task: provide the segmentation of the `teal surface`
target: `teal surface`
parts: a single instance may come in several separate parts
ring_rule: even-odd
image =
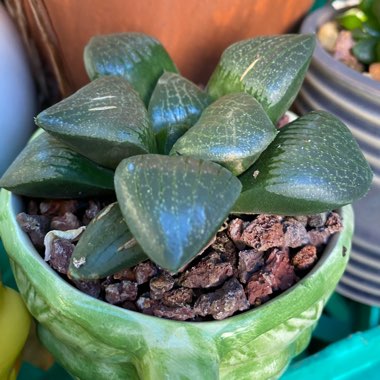
[[[0,241],[0,262],[1,280],[5,286],[7,286],[17,290],[16,282],[15,281],[12,273],[10,269],[9,262],[8,258],[6,254],[1,239]]]
[[[27,363],[23,363],[18,376],[16,380],[52,380],[50,379],[59,380],[71,380],[73,379],[62,367],[57,364],[55,364],[47,371],[42,370],[35,367]]]
[[[325,379],[332,380],[356,380],[365,378],[366,380],[379,379],[380,369],[380,326],[364,332],[359,332],[330,346],[318,353],[291,365],[287,372],[281,378],[281,380],[298,380],[302,379],[315,380]]]

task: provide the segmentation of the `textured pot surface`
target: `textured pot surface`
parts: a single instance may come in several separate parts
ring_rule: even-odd
[[[367,304],[380,306],[380,279],[379,275],[380,263],[380,235],[378,229],[378,215],[380,215],[380,82],[371,79],[339,62],[323,49],[318,41],[312,61],[301,90],[295,104],[297,110],[301,115],[313,109],[324,109],[336,115],[348,126],[359,144],[374,173],[374,180],[370,191],[367,196],[356,202],[354,206],[356,221],[351,258],[344,276],[338,286],[339,292],[353,299]],[[315,33],[321,25],[335,17],[336,13],[332,7],[326,6],[311,14],[305,19],[301,27],[301,33]]]
[[[344,270],[348,258],[353,230],[353,215],[351,207],[347,206],[342,209],[344,230],[332,238],[322,258],[312,272],[292,288],[261,307],[221,321],[196,323],[172,321],[149,316],[113,306],[85,295],[61,279],[41,258],[26,235],[18,226],[14,215],[23,209],[21,199],[2,189],[1,194],[0,229],[5,248],[9,255],[18,286],[33,316],[38,320],[40,338],[61,364],[74,376],[80,379],[156,379],[160,378],[183,379],[266,379],[279,377],[293,357],[301,352],[309,342],[312,330],[322,310],[324,304],[334,288]]]

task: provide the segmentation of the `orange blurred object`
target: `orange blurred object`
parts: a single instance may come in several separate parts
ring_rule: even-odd
[[[58,81],[61,95],[66,96],[83,85],[88,81],[83,64],[82,56],[84,46],[93,35],[127,31],[140,31],[158,38],[166,48],[182,74],[196,83],[206,83],[222,52],[227,46],[236,41],[258,35],[278,34],[286,32],[293,28],[312,5],[314,0],[150,0],[5,0],[8,8],[24,30],[24,36],[35,44],[39,55],[44,63],[40,67],[49,65],[54,76]]]

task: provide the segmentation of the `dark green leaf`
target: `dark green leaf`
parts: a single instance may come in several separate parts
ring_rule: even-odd
[[[246,92],[254,96],[261,104],[273,122],[277,121],[289,107],[292,103],[299,90],[311,59],[315,44],[315,35],[281,35],[279,36],[264,36],[235,43],[225,50],[207,86],[209,94],[215,99],[232,92]]]
[[[98,165],[72,150],[62,143],[43,131],[39,136],[31,140],[11,165],[3,176],[0,181],[0,186],[16,194],[33,197],[60,198],[70,198],[90,196],[96,196],[113,192],[113,172]]]
[[[223,96],[204,110],[199,121],[174,144],[171,154],[176,154],[195,157],[216,162],[224,166],[237,176],[249,168],[276,136],[277,130],[261,106],[252,96],[245,93],[237,93]]]
[[[147,106],[149,100],[157,81],[164,71],[177,72],[175,65],[166,51],[159,41],[154,38],[141,33],[131,32],[97,36],[91,38],[84,51],[84,61],[86,70],[91,80],[101,76],[121,76],[128,80],[139,94]]]
[[[125,222],[117,203],[113,203],[104,209],[93,219],[84,232],[75,248],[72,256],[70,260],[69,273],[69,277],[76,280],[91,280],[104,278],[121,270],[135,265],[142,261],[147,260],[146,256],[129,230]]]
[[[232,211],[246,213],[268,213],[292,215],[318,213],[337,208],[350,203],[364,195],[369,189],[372,179],[372,172],[357,144],[348,128],[334,116],[323,111],[317,111],[308,114],[282,128],[274,141],[250,169],[240,177],[243,187],[242,193]]]
[[[375,51],[375,62],[380,62],[380,40],[378,40],[377,44],[376,42]]]
[[[375,51],[376,43],[379,41],[375,38],[368,38],[357,42],[352,49],[353,54],[355,55],[357,59],[363,63],[368,64],[369,64],[375,61]]]
[[[367,15],[373,20],[372,23],[373,25],[377,25],[377,29],[379,30],[380,24],[380,1],[378,0],[362,0],[360,6]]]
[[[176,140],[184,134],[189,128],[195,124],[203,110],[210,102],[210,100],[207,93],[203,91],[193,83],[178,74],[170,73],[164,73],[160,78],[154,90],[150,101],[148,110],[156,137],[158,145],[158,151],[164,154],[168,154]]]
[[[79,153],[106,167],[115,168],[122,159],[130,156],[156,151],[154,132],[151,127],[146,108],[137,94],[125,79],[118,77],[102,77],[90,83],[71,96],[52,106],[38,115],[35,121],[39,126],[60,139]]]
[[[122,161],[116,170],[115,179],[115,188],[120,207],[126,221],[132,233],[147,255],[157,264],[171,271],[176,271],[193,258],[210,240],[224,221],[240,192],[241,186],[240,181],[224,168],[214,163],[187,157],[173,157],[157,155],[142,155],[128,158]]]
[[[372,37],[366,33],[361,29],[355,29],[351,31],[353,39],[356,41],[359,41],[364,40]]]
[[[373,18],[369,18],[364,24],[363,22],[363,31],[370,36],[378,38],[380,37],[380,26],[377,21]]]

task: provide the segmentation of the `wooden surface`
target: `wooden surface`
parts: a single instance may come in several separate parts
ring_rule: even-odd
[[[26,23],[39,53],[43,58],[45,68],[47,63],[58,80],[60,92],[66,95],[88,82],[84,69],[82,59],[83,48],[92,35],[125,31],[140,31],[154,36],[160,40],[165,46],[183,75],[197,83],[205,83],[217,62],[222,51],[230,44],[236,41],[258,35],[283,33],[290,30],[302,17],[312,5],[313,0],[128,0],[7,0],[8,7],[13,9],[18,8],[18,20]]]

